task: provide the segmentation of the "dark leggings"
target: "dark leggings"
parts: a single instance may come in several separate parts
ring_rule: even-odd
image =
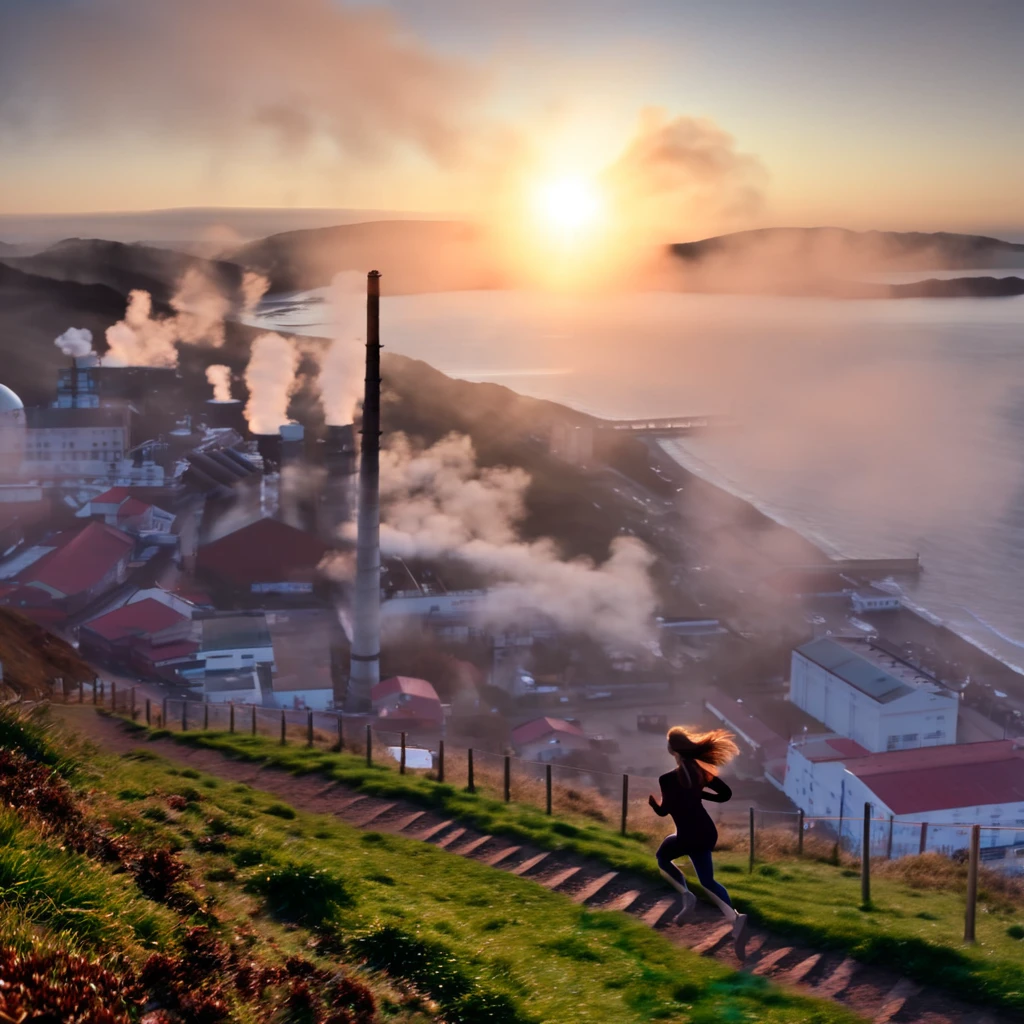
[[[689,856],[701,885],[704,889],[713,894],[731,907],[731,900],[726,889],[714,879],[711,849],[695,851],[687,849],[677,835],[673,834],[665,839],[659,848],[656,855],[659,868],[675,881],[686,887],[685,877],[672,861],[684,856]]]

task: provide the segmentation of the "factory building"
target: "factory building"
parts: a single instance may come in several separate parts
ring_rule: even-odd
[[[833,637],[816,639],[792,651],[789,700],[837,734],[850,738],[872,753],[956,743],[958,698],[927,673],[906,660],[898,650],[878,640]]]
[[[871,804],[871,817],[885,819],[874,826],[874,842],[897,857],[932,851],[950,853],[968,847],[971,824],[1003,827],[999,831],[982,829],[983,856],[988,862],[1011,861],[1001,866],[1024,870],[1024,859],[1015,852],[1024,846],[1024,748],[1009,740],[872,753],[846,737],[823,736],[792,742],[788,752],[784,792],[807,815],[843,818],[836,824],[849,847],[856,850],[861,841],[864,804]]]
[[[113,478],[117,476],[123,458],[129,447],[129,413],[126,407],[84,408],[49,408],[26,409],[26,427],[22,474],[24,478],[49,480],[64,479]]]
[[[523,724],[512,730],[511,739],[517,755],[527,760],[550,762],[558,761],[575,752],[588,751],[592,749],[590,738],[575,724],[558,718],[542,717]]]

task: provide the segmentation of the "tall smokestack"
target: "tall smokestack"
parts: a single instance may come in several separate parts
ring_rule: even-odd
[[[371,270],[367,280],[367,312],[366,365],[362,428],[357,530],[357,566],[355,590],[350,675],[345,709],[354,713],[369,713],[372,709],[371,690],[380,680],[380,567],[379,522],[380,354],[379,321],[380,273]]]

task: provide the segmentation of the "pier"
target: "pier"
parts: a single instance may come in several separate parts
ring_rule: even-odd
[[[636,434],[683,435],[707,429],[711,427],[734,426],[739,422],[732,417],[721,415],[688,415],[684,416],[654,417],[637,419],[605,420],[600,422],[598,429]]]

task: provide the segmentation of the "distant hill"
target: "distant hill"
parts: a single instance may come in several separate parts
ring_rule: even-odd
[[[107,286],[125,295],[132,289],[145,289],[158,302],[166,303],[170,300],[184,274],[191,269],[198,270],[222,293],[232,298],[238,297],[243,271],[236,264],[221,260],[210,260],[169,249],[95,239],[75,239],[62,241],[33,256],[4,258],[7,265],[23,271],[57,280]]]
[[[416,293],[500,287],[505,283],[483,228],[463,222],[394,220],[354,224],[275,234],[229,253],[232,261],[270,277],[272,292],[295,291],[328,285],[335,274],[346,269],[364,272],[377,268],[386,273],[388,294]]]

